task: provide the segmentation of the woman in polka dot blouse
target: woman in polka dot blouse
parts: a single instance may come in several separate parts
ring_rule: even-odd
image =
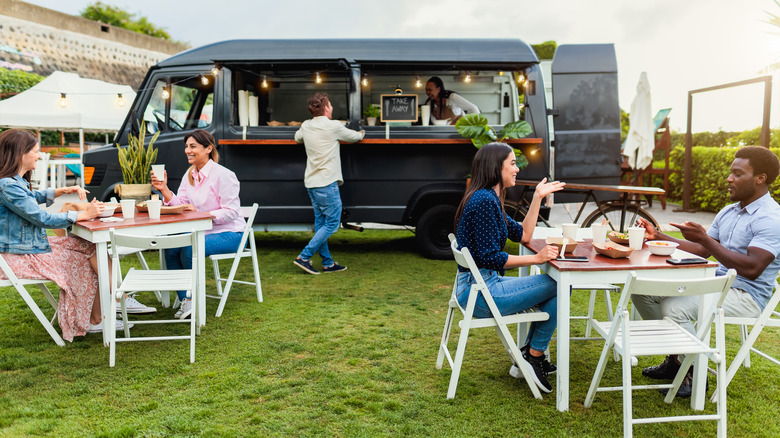
[[[502,206],[506,188],[514,186],[518,169],[516,165],[514,150],[506,143],[491,143],[482,147],[476,154],[472,163],[471,180],[456,213],[456,233],[458,244],[469,249],[502,315],[507,315],[537,307],[551,316],[547,321],[535,322],[531,325],[526,346],[522,348],[524,358],[534,368],[537,386],[548,394],[552,389],[546,377],[547,373],[554,371],[555,367],[547,361],[544,353],[556,327],[557,319],[557,285],[549,276],[503,277],[504,270],[543,263],[558,256],[556,247],[548,246],[537,254],[524,256],[509,254],[503,251],[507,238],[520,242],[529,242],[537,221],[541,200],[550,194],[563,189],[565,183],[543,179],[537,186],[526,217],[521,224],[506,215]],[[474,278],[468,270],[459,267],[456,295],[461,306],[465,308]],[[478,297],[473,317],[479,318],[492,316],[483,297]]]

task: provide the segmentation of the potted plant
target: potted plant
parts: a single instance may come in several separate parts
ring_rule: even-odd
[[[147,145],[145,145],[146,129],[144,120],[140,124],[138,137],[128,134],[128,146],[124,148],[118,146],[118,158],[123,177],[123,183],[116,186],[115,191],[123,199],[135,199],[139,201],[148,200],[151,194],[151,165],[155,163],[158,151],[153,145],[160,134],[160,130],[154,134]]]
[[[455,125],[458,132],[465,138],[471,139],[475,147],[479,149],[484,145],[493,142],[501,142],[508,138],[516,139],[525,137],[534,131],[526,121],[516,121],[508,123],[497,133],[494,128],[489,125],[486,117],[481,114],[467,114],[459,119]],[[527,158],[519,149],[513,148],[516,156],[516,163],[519,169],[524,169],[529,164]]]
[[[380,115],[380,107],[374,104],[370,104],[363,112],[363,114],[366,118],[367,126],[375,126],[377,119]]]

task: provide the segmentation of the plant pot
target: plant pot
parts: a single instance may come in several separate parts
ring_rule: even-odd
[[[369,126],[376,126],[377,117],[368,117],[366,119],[368,127]]]
[[[149,200],[151,195],[151,184],[119,184],[115,186],[114,192],[119,195],[120,199],[132,199],[138,202]]]

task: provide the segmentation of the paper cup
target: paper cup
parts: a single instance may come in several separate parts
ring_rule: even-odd
[[[428,105],[423,105],[420,107],[421,121],[422,126],[427,126],[429,125],[430,117],[430,106]]]
[[[576,241],[577,235],[578,225],[574,223],[561,224],[562,228],[562,233],[563,237]]]
[[[601,243],[606,241],[606,236],[608,227],[607,225],[593,224],[591,227],[593,242],[596,243]]]
[[[645,230],[644,227],[628,227],[628,233],[629,247],[634,250],[641,250],[643,246]]]
[[[135,208],[135,204],[136,206],[135,200],[131,199],[127,199],[125,200],[121,200],[120,203],[122,210],[122,214],[125,219],[130,219],[134,218]]]
[[[149,218],[151,220],[159,220],[161,211],[162,201],[158,200],[151,200],[146,202]]]
[[[162,181],[164,178],[165,173],[164,172],[165,168],[165,164],[156,164],[151,166],[153,174],[154,174],[155,178]]]

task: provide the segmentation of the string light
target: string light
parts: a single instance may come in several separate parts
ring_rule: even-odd
[[[117,105],[120,107],[124,107],[125,105],[125,101],[122,93],[117,93]]]
[[[416,78],[415,85],[417,88],[421,88],[422,87],[422,83],[421,79],[419,75],[417,75]]]
[[[471,76],[469,72],[466,72],[464,79],[464,83],[466,83],[467,84],[471,82]]]
[[[170,92],[168,91],[168,87],[164,87],[161,94],[162,99],[166,100],[170,98]]]
[[[519,84],[523,84],[524,83],[526,79],[523,73],[521,72],[519,73],[518,74],[517,81]]]
[[[261,86],[262,88],[267,89],[268,87],[267,79],[266,75],[262,75],[262,79]]]
[[[364,73],[362,76],[361,85],[364,87],[368,86],[368,78],[367,73]]]
[[[216,77],[217,76],[219,72],[219,68],[216,66],[211,70],[212,74]]]
[[[201,82],[203,85],[207,85],[209,84],[209,80],[207,76],[203,75],[202,77],[201,75]]]
[[[504,71],[502,70],[498,72],[499,76],[504,76]]]
[[[315,82],[318,84],[321,84],[322,82],[321,76],[320,76],[319,72],[316,72]]]
[[[60,92],[61,96],[58,102],[59,107],[63,108],[67,107],[68,103],[67,100],[66,93],[61,93]]]

